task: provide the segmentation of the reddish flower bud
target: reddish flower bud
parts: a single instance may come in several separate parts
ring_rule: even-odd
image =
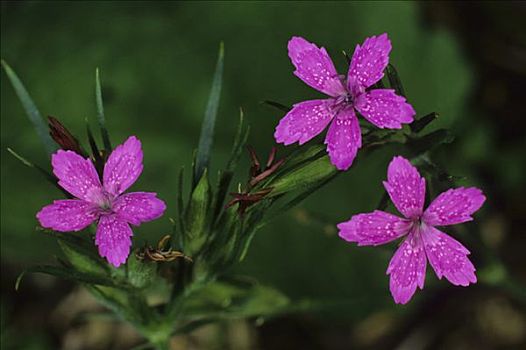
[[[50,135],[53,139],[62,149],[66,150],[70,150],[85,157],[87,157],[86,153],[81,146],[76,138],[66,129],[64,125],[55,118],[51,116],[48,116],[48,123],[50,131]]]

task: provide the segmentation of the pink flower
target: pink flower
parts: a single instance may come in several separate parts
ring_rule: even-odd
[[[354,215],[349,221],[338,224],[340,237],[350,242],[356,242],[360,246],[385,244],[403,236],[405,238],[389,263],[387,274],[390,274],[390,291],[396,303],[406,304],[418,288],[423,289],[426,269],[426,257],[440,280],[443,276],[454,285],[466,286],[476,282],[475,268],[467,257],[470,253],[461,243],[434,227],[458,224],[472,220],[471,215],[481,207],[486,198],[479,189],[472,187],[451,189],[442,193],[423,211],[425,192],[425,179],[421,177],[416,169],[405,158],[398,156],[393,158],[388,168],[388,181],[384,182],[384,186],[395,206],[404,218],[385,212],[377,210],[371,213]]]
[[[94,221],[98,221],[95,243],[98,247],[99,254],[116,267],[126,262],[130,251],[132,231],[129,224],[138,225],[143,222],[154,220],[161,216],[166,208],[165,203],[156,197],[156,193],[146,192],[135,192],[123,194],[137,179],[143,170],[143,154],[140,141],[134,136],[130,136],[125,143],[116,147],[109,157],[104,167],[102,185],[91,159],[86,159],[74,152],[61,150],[57,151],[52,157],[53,172],[59,180],[59,185],[78,199],[56,200],[50,205],[44,207],[36,216],[42,226],[58,231],[78,231],[84,229]]]
[[[301,145],[319,134],[330,124],[325,143],[332,163],[340,170],[347,170],[351,165],[361,144],[361,131],[355,110],[365,117],[368,121],[380,128],[400,129],[403,123],[412,123],[415,112],[412,106],[403,97],[396,95],[393,89],[367,89],[383,78],[383,72],[388,63],[392,44],[385,33],[378,37],[374,36],[366,39],[362,46],[356,46],[346,78],[338,75],[332,61],[324,48],[320,48],[300,37],[293,37],[288,44],[288,54],[296,69],[294,74],[311,87],[331,97],[327,99],[310,100],[295,104],[290,112],[282,118],[274,134],[276,141],[287,145],[297,142]]]

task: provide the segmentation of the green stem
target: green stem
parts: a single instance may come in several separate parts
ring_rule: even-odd
[[[152,345],[158,350],[170,350],[170,338],[169,338],[165,340],[160,340],[155,342],[154,344],[152,341]]]

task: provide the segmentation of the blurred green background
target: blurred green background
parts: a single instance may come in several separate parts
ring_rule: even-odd
[[[446,3],[440,2],[1,2],[1,55],[19,75],[43,114],[57,117],[84,142],[85,118],[95,121],[94,68],[101,68],[107,123],[114,145],[133,133],[143,141],[145,170],[134,188],[157,192],[169,204],[166,217],[135,229],[136,245],[145,239],[154,240],[169,230],[168,217],[175,214],[176,173],[182,165],[189,168],[191,153],[196,146],[220,40],[225,42],[225,74],[212,165],[218,170],[228,155],[241,106],[253,131],[248,142],[265,155],[273,144],[273,130],[283,113],[260,104],[265,99],[289,104],[321,96],[296,78],[286,52],[287,39],[296,34],[327,48],[340,72],[347,72],[341,49],[350,52],[367,36],[387,32],[393,43],[391,62],[397,67],[409,99],[420,116],[435,111],[441,115],[429,130],[448,126],[458,139],[434,153],[436,160],[453,174],[466,177],[458,184],[479,186],[489,199],[474,221],[449,232],[470,247],[479,275],[492,276],[494,261],[502,260],[508,273],[518,284],[526,282],[525,237],[524,182],[526,141],[523,97],[526,71],[525,7],[519,2]],[[397,148],[387,147],[359,160],[348,172],[258,233],[240,272],[277,287],[294,300],[311,299],[335,302],[339,307],[320,312],[282,317],[257,327],[252,323],[225,325],[227,332],[211,330],[196,334],[195,348],[315,349],[384,348],[512,349],[526,346],[526,317],[523,301],[507,290],[483,282],[469,288],[454,287],[429,273],[424,291],[417,293],[408,307],[395,306],[390,296],[385,271],[395,245],[383,249],[357,248],[338,239],[333,223],[341,222],[357,212],[373,211],[381,196],[386,167]],[[49,161],[4,73],[1,77],[1,199],[2,349],[84,349],[127,348],[121,342],[102,339],[99,343],[86,340],[107,333],[109,328],[86,327],[86,323],[57,321],[66,300],[80,293],[71,284],[40,276],[30,276],[17,294],[12,287],[18,273],[31,264],[51,261],[59,251],[55,241],[36,232],[35,212],[61,195],[58,191],[7,153],[7,146],[42,166],[49,167]],[[121,336],[135,339],[128,329]]]

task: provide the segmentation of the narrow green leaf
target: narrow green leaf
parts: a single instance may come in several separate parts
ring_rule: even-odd
[[[218,174],[218,181],[216,187],[216,191],[214,191],[214,198],[212,204],[213,214],[212,223],[215,223],[217,219],[221,213],[223,209],[223,204],[227,194],[231,181],[233,177],[233,172],[229,171],[220,171]]]
[[[286,160],[281,167],[277,169],[278,170],[263,181],[256,185],[252,190],[256,190],[269,187],[272,182],[295,171],[308,163],[310,163],[326,155],[325,145],[315,145],[308,147],[298,147],[295,149],[285,158]]]
[[[245,318],[265,316],[270,316],[278,312],[288,305],[290,301],[286,296],[274,288],[258,284],[243,288],[224,282],[215,282],[209,284],[187,299],[185,307],[183,311],[188,318],[199,319],[208,319],[212,317],[220,320]]]
[[[41,114],[29,94],[21,81],[9,65],[2,59],[1,63],[26,113],[26,114],[32,123],[48,154],[51,154],[57,150],[57,147],[50,136],[46,123],[43,119]]]
[[[448,144],[454,141],[455,137],[449,130],[444,129],[440,129],[435,131],[418,138],[408,140],[409,149],[416,154],[420,154],[424,152],[429,151],[443,144]]]
[[[178,224],[179,233],[177,237],[178,244],[181,250],[184,250],[185,246],[186,238],[186,232],[184,212],[185,212],[184,201],[184,191],[183,193],[184,185],[184,167],[181,167],[179,174],[178,181],[177,206],[177,211],[178,215],[176,223]]]
[[[440,182],[446,183],[447,187],[456,186],[457,181],[465,180],[467,178],[450,174],[441,166],[432,161],[427,154],[425,154],[415,158],[415,163],[431,176]],[[428,191],[427,190],[426,195]]]
[[[273,211],[264,217],[266,218],[260,223],[258,227],[260,228],[267,224],[278,216],[286,212],[300,204],[304,200],[309,196],[318,190],[323,187],[342,172],[337,172],[323,180],[306,187],[297,193],[296,192],[292,198],[287,200],[285,204],[281,205],[278,209],[271,210]]]
[[[74,268],[80,272],[85,273],[93,274],[95,276],[100,276],[102,277],[107,276],[108,271],[107,267],[101,260],[92,250],[87,249],[81,245],[69,243],[64,240],[57,240],[61,248],[68,260]]]
[[[235,138],[228,162],[225,170],[219,173],[217,186],[214,192],[215,196],[212,206],[213,206],[213,221],[214,223],[222,211],[224,201],[240,157],[248,139],[249,131],[249,127],[244,128],[244,115],[242,109],[240,109],[240,118]]]
[[[385,210],[389,202],[389,196],[387,192],[388,191],[384,191],[380,200],[378,204],[376,209],[379,210]]]
[[[269,100],[265,100],[261,102],[262,104],[270,106],[284,112],[289,112],[292,108],[281,103]]]
[[[99,70],[97,67],[95,77],[95,85],[96,83],[95,89],[97,112],[97,117],[104,146],[106,154],[111,153],[112,148],[108,132],[105,125],[105,117],[103,103],[101,87],[101,83]]]
[[[232,252],[236,244],[236,241],[243,218],[240,218],[235,208],[233,207],[229,207],[223,211],[222,215],[218,219],[216,228],[209,237],[201,253],[207,261],[211,262],[210,265],[214,265],[213,268],[217,271],[224,271],[225,261],[229,260],[233,260],[232,256]]]
[[[257,207],[253,207],[248,209],[249,214],[244,223],[242,221],[242,226],[239,235],[241,237],[235,238],[238,240],[236,249],[235,254],[237,257],[237,262],[241,262],[246,256],[252,240],[258,230],[262,227],[260,224],[265,214],[270,207],[274,202],[274,198],[269,199],[265,199],[257,204]]]
[[[154,350],[156,349],[154,345],[149,341],[143,343],[138,345],[131,348],[129,349],[132,350]]]
[[[294,170],[276,178],[276,179],[265,186],[274,188],[271,192],[266,197],[273,197],[285,193],[309,187],[333,176],[339,172],[330,161],[329,156],[324,156],[319,158],[304,164],[304,165]]]
[[[409,125],[411,130],[413,133],[417,133],[424,129],[428,124],[432,122],[439,117],[439,114],[435,112],[432,112],[416,120],[412,123]]]
[[[389,82],[391,86],[396,92],[397,94],[401,96],[406,97],[405,92],[397,71],[395,67],[391,64],[388,64],[387,68],[386,70]]]
[[[104,165],[104,160],[102,157],[94,137],[90,127],[89,124],[88,120],[86,118],[86,129],[87,135],[91,150],[94,161],[95,166],[100,177],[102,178]]]
[[[201,178],[205,168],[208,168],[210,159],[210,154],[213,142],[214,130],[219,104],[221,90],[224,61],[224,45],[222,41],[220,45],[218,58],[215,71],[210,94],[208,101],[202,126],[196,158],[196,168],[193,177],[195,184]]]
[[[97,285],[108,286],[116,288],[127,288],[127,286],[116,284],[113,280],[89,273],[80,272],[71,268],[66,268],[58,266],[46,265],[38,265],[24,270],[18,277],[15,284],[15,290],[18,290],[23,277],[28,273],[41,273],[51,275],[60,278],[93,285]]]
[[[137,293],[132,293],[128,290],[108,287],[101,285],[91,285],[89,284],[85,286],[99,302],[111,310],[121,318],[124,319],[139,328],[151,320],[149,316],[144,314],[148,309],[144,298],[139,297]],[[153,315],[150,309],[150,316]]]
[[[83,232],[61,232],[48,229],[39,226],[35,229],[41,233],[57,239],[57,240],[66,242],[71,245],[81,247],[86,250],[93,249],[93,243],[91,242],[91,238],[87,237]]]
[[[190,321],[180,326],[176,327],[173,333],[171,334],[176,335],[185,335],[189,334],[195,330],[199,328],[208,324],[213,323],[220,321],[220,319],[218,318],[211,317],[209,318],[204,318]],[[134,350],[140,350],[140,348],[134,348],[136,349],[131,349]],[[148,348],[143,348],[146,349],[150,349]]]
[[[209,184],[207,168],[205,168],[201,178],[192,193],[188,203],[185,220],[186,231],[189,236],[189,245],[186,249],[191,256],[195,256],[200,249],[207,238],[206,230],[208,226],[209,212],[211,196],[211,189]]]
[[[233,172],[235,169],[247,141],[250,130],[249,126],[244,127],[244,114],[242,109],[240,109],[240,115],[239,119],[238,128],[235,136],[233,145],[227,165],[226,169]]]
[[[56,187],[68,197],[72,196],[63,189],[63,188],[58,185],[58,182],[54,175],[53,175],[49,172],[43,168],[31,162],[14,151],[10,148],[7,148],[7,151],[17,159],[27,166],[35,169],[41,173],[46,179],[47,180]]]
[[[349,55],[345,50],[342,50],[342,53],[346,61],[347,65],[350,65],[352,60],[352,57],[350,56]]]
[[[197,153],[197,149],[194,149],[192,153],[191,172],[192,175],[195,174],[196,172],[197,160],[196,162]],[[197,184],[197,182],[199,179],[200,178],[195,178],[192,176],[191,181],[191,189],[193,190]]]
[[[342,172],[335,172],[330,176],[317,183],[316,183],[311,186],[309,186],[298,194],[291,200],[285,205],[281,207],[278,211],[279,213],[283,213],[293,208],[299,204],[305,199],[316,191],[324,186],[331,181]]]
[[[384,83],[382,79],[379,80],[379,81],[374,84],[371,88],[372,89],[384,89],[385,87]]]
[[[86,129],[87,135],[92,153],[92,155],[95,159],[97,158],[101,158],[100,152],[92,132],[90,127],[89,124],[88,120],[86,120]]]

